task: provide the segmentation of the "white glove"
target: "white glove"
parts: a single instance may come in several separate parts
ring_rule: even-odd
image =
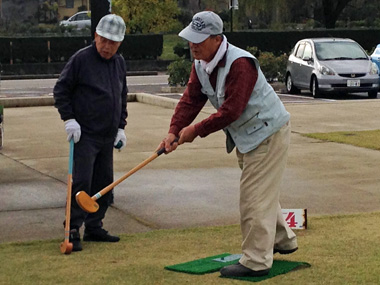
[[[117,147],[119,150],[125,147],[126,145],[127,139],[125,134],[124,129],[119,128],[114,142],[114,144],[115,148],[118,144],[120,140],[122,144],[120,147]]]
[[[77,121],[74,119],[70,119],[66,121],[65,122],[65,129],[67,133],[67,141],[69,141],[73,138],[74,139],[74,143],[76,143],[80,140],[81,132],[81,128]]]

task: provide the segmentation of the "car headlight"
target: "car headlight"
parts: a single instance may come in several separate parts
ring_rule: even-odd
[[[319,72],[323,75],[335,75],[335,72],[327,67],[322,65],[319,68]]]
[[[373,62],[371,62],[370,74],[373,75],[378,74],[379,72],[377,65]]]

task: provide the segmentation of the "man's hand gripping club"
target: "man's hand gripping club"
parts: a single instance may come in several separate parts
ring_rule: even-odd
[[[191,143],[197,136],[197,134],[194,125],[190,125],[182,129],[179,133],[179,138],[178,138],[172,133],[168,133],[168,135],[163,140],[160,144],[157,149],[161,149],[161,148],[165,147],[165,153],[169,153],[175,150],[180,145],[187,142]],[[175,142],[177,138],[178,142]]]

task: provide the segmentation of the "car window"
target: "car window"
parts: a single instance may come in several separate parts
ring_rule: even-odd
[[[319,60],[334,60],[355,59],[367,59],[367,56],[363,50],[357,43],[353,42],[316,42],[315,45],[316,55]]]
[[[303,53],[305,48],[305,43],[301,43],[298,48],[295,55],[297,58],[302,58]]]
[[[77,21],[82,20],[86,20],[85,14],[80,14],[78,15],[76,20],[79,20]]]
[[[305,47],[302,59],[304,59],[308,58],[308,59],[312,58],[312,49],[310,44],[308,42],[307,44],[306,42]]]
[[[78,15],[78,19],[76,20],[90,20],[90,18],[87,13],[83,13]]]

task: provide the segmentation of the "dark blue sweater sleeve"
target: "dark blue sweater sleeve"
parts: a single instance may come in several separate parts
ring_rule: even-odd
[[[123,82],[123,89],[121,94],[122,98],[122,103],[121,116],[119,126],[119,128],[124,129],[127,123],[126,118],[127,120],[128,115],[127,108],[127,96],[128,92],[126,76],[126,65],[124,60],[121,56],[125,72],[125,74]]]
[[[75,57],[73,55],[65,66],[60,75],[53,90],[53,94],[55,102],[54,105],[57,108],[62,120],[66,121],[66,120],[75,118],[72,103],[73,90],[74,90],[76,82]]]

